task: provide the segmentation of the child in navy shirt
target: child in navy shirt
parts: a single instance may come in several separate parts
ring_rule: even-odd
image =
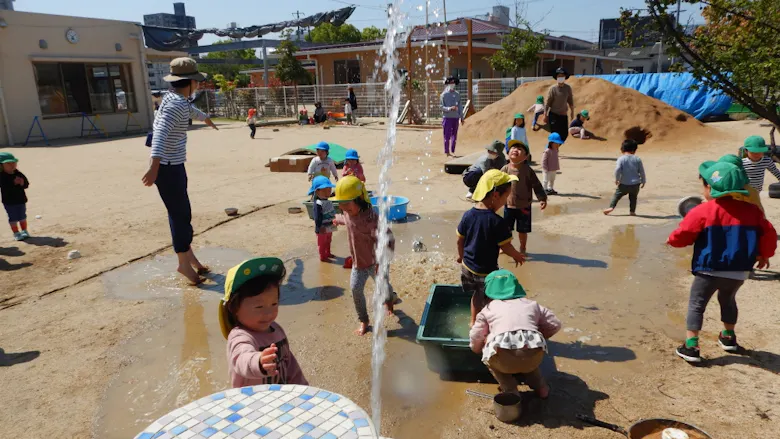
[[[29,187],[29,182],[24,174],[17,169],[17,160],[11,153],[3,152],[0,155],[0,190],[2,193],[2,202],[9,218],[9,223],[14,235],[14,239],[18,241],[24,240],[30,237],[27,228],[26,204],[28,200],[26,196],[25,189]]]
[[[499,249],[512,258],[519,264],[524,264],[525,256],[512,246],[512,233],[507,223],[496,212],[505,205],[511,189],[511,183],[519,178],[491,168],[481,177],[471,198],[478,204],[464,214],[457,228],[458,240],[458,262],[462,264],[461,279],[464,291],[472,294],[470,327],[474,324],[477,315],[485,305],[485,279],[488,274],[499,269],[498,264]]]

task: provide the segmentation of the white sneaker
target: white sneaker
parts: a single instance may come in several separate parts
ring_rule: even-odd
[[[468,191],[466,195],[466,198],[471,199],[473,194],[471,191]]]

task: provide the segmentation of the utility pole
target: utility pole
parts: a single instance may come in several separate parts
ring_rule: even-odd
[[[444,77],[447,78],[449,77],[449,58],[448,35],[448,31],[446,9],[446,0],[442,0],[443,6],[444,30],[444,44],[445,48],[444,69]]]
[[[425,0],[425,18],[426,40],[424,43],[424,60],[425,82],[425,116],[427,119],[430,107],[429,90],[429,84],[430,80],[429,73],[427,69],[429,61],[428,54],[428,42],[430,34],[429,21],[429,6],[430,0]]]
[[[300,41],[302,36],[302,31],[300,26],[297,26],[297,29],[296,34],[298,38],[298,41]],[[296,17],[296,20],[300,20],[301,15],[303,15],[303,13],[297,10],[291,14]]]

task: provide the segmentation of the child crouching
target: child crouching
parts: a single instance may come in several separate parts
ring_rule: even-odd
[[[231,383],[233,388],[265,384],[292,384],[309,385],[300,367],[291,351],[285,332],[275,320],[278,315],[281,284],[286,272],[283,262],[279,258],[267,257],[247,260],[229,270],[226,277],[225,294],[219,305],[219,321],[222,334],[227,340],[227,358]]]
[[[556,334],[561,329],[561,322],[550,310],[527,298],[525,291],[511,271],[502,269],[490,273],[485,280],[485,292],[488,302],[478,315],[476,322],[470,332],[470,347],[476,353],[482,353],[482,359],[498,382],[502,392],[518,393],[518,383],[513,374],[522,374],[525,382],[542,398],[548,398],[549,388],[541,374],[539,367],[547,350],[546,340]]]

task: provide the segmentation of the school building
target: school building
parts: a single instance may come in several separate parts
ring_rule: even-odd
[[[48,139],[79,137],[82,133],[81,126],[89,127],[90,121],[109,134],[130,131],[148,130],[152,122],[151,97],[147,76],[142,31],[136,23],[129,22],[0,10],[0,145],[23,144],[32,125],[32,135],[40,135],[40,129],[32,123],[36,119]],[[37,144],[43,140],[30,140]]]

